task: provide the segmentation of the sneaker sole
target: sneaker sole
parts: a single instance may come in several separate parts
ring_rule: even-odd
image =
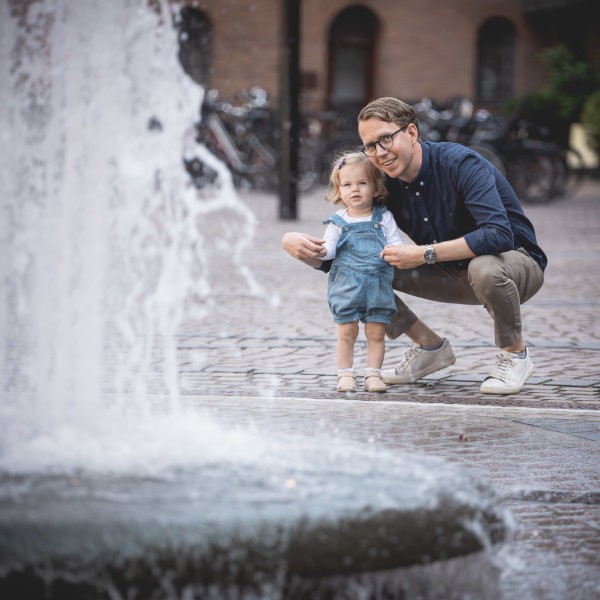
[[[432,373],[452,365],[456,362],[456,358],[454,355],[449,359],[448,359],[434,363],[411,377],[394,374],[386,375],[384,370],[382,374],[382,381],[387,384],[404,384],[413,383]]]
[[[529,378],[533,372],[533,365],[531,365],[520,387],[514,387],[494,388],[496,387],[484,388],[485,382],[481,384],[480,389],[480,393],[484,394],[499,395],[509,395],[519,393],[523,388],[526,382]]]

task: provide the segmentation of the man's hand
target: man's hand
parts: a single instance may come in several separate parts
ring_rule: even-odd
[[[395,267],[401,269],[409,269],[424,265],[424,256],[423,258],[424,247],[412,244],[402,244],[400,245],[386,246],[380,254],[381,258]]]
[[[399,269],[411,269],[425,264],[424,255],[426,246],[422,245],[406,244],[398,245],[386,246],[383,250],[380,255],[384,260]],[[475,255],[471,250],[463,237],[453,240],[436,243],[434,247],[437,254],[437,262],[462,260],[474,257]]]
[[[286,232],[283,237],[281,243],[282,248],[294,258],[298,259],[312,266],[317,266],[321,263],[318,257],[326,255],[326,250],[324,244],[324,240],[310,235],[298,232]]]

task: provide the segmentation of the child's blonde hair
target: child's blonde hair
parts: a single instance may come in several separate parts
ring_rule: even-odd
[[[329,188],[328,192],[324,197],[335,204],[342,203],[340,192],[340,185],[341,179],[340,172],[342,167],[362,163],[365,167],[368,177],[372,183],[374,188],[374,204],[383,203],[388,194],[381,173],[373,164],[369,158],[359,151],[355,151],[341,154],[333,161],[329,181]]]

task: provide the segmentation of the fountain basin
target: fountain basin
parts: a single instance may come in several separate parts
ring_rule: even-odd
[[[358,446],[347,446],[333,454],[308,446],[294,464],[281,458],[251,467],[227,462],[158,477],[81,475],[76,479],[57,476],[4,476],[0,506],[0,598],[175,598],[238,597],[243,598],[320,597],[318,590],[350,589],[366,577],[390,577],[395,589],[408,584],[416,566],[423,582],[430,579],[422,570],[452,560],[472,556],[481,571],[487,549],[505,539],[510,521],[489,486],[451,465],[424,457],[389,454]]]

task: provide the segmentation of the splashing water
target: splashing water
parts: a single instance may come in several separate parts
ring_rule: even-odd
[[[3,166],[0,172],[1,332],[0,365],[0,596],[15,579],[47,589],[84,584],[104,598],[139,598],[138,571],[150,596],[170,598],[215,597],[282,598],[296,576],[328,575],[384,569],[423,561],[473,552],[503,538],[506,517],[487,488],[457,468],[430,457],[394,453],[333,439],[261,436],[251,430],[226,427],[208,415],[179,405],[176,335],[183,320],[209,317],[218,283],[212,264],[224,268],[223,248],[248,291],[264,295],[241,257],[253,235],[256,218],[235,194],[229,172],[208,151],[194,142],[193,131],[203,91],[187,78],[178,63],[172,7],[166,0],[0,0],[0,51]],[[200,193],[190,183],[181,160],[192,152],[218,174],[215,186]],[[423,549],[419,541],[434,530],[437,538]],[[232,588],[251,587],[251,595],[232,595]],[[359,580],[333,582],[334,587],[362,585]],[[417,540],[399,551],[398,539]],[[454,571],[446,579],[456,588]]]
[[[205,456],[220,427],[205,415],[181,416],[178,395],[175,334],[184,316],[201,320],[210,308],[213,273],[210,236],[223,210],[234,217],[235,234],[230,241],[231,268],[237,268],[251,290],[261,292],[248,270],[235,266],[253,233],[254,216],[236,196],[228,170],[201,146],[192,149],[219,174],[215,187],[201,194],[191,185],[182,164],[182,153],[190,151],[190,133],[197,118],[203,91],[185,75],[177,61],[176,33],[172,24],[174,8],[164,2],[81,0],[1,0],[0,5],[2,82],[0,100],[3,112],[0,241],[2,288],[0,367],[2,434],[0,438],[0,469],[74,468],[83,464],[136,470],[141,467],[135,456],[162,456],[162,462],[181,461],[181,455]],[[151,408],[150,393],[163,398],[160,418]],[[162,431],[167,438],[157,446]]]

